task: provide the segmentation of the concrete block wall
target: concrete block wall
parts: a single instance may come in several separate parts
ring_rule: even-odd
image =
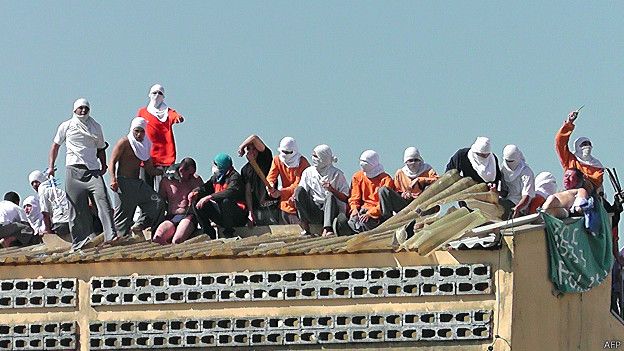
[[[77,279],[73,278],[56,278],[52,279],[24,279],[0,280],[0,309],[34,308],[55,307],[75,307],[77,298]]]
[[[66,322],[49,322],[21,324],[0,324],[0,350],[75,350],[77,347],[77,342],[76,321],[68,321]]]
[[[188,274],[93,277],[90,282],[91,296],[91,306],[200,303],[234,301],[300,300],[313,299],[381,298],[388,297],[446,295],[492,294],[491,270],[489,265],[479,264],[463,264],[463,265],[333,269],[329,269],[252,272],[231,272],[203,274]]]
[[[229,317],[218,317],[206,319],[186,319],[135,321],[90,322],[89,341],[91,350],[164,348],[170,349],[183,348],[231,347],[273,345],[295,345],[349,343],[380,343],[384,342],[482,340],[491,338],[492,322],[492,310],[465,310],[459,311],[414,312],[406,313],[372,313],[321,315],[301,315],[233,318]]]

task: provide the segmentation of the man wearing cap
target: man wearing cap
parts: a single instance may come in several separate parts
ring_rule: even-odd
[[[204,232],[212,238],[216,238],[216,233],[211,225],[211,221],[224,228],[223,233],[225,237],[232,237],[234,232],[233,227],[245,225],[247,218],[247,211],[245,201],[245,185],[240,175],[233,167],[231,157],[224,153],[220,153],[214,157],[213,168],[213,175],[204,185],[192,191],[188,197],[190,202],[194,202],[194,208],[198,221]]]
[[[111,242],[118,237],[114,226],[112,208],[103,177],[107,169],[105,150],[107,146],[103,135],[101,126],[90,115],[90,109],[89,102],[83,98],[74,101],[73,116],[59,126],[50,150],[48,174],[53,177],[55,173],[55,164],[61,144],[66,143],[66,191],[70,204],[70,230],[72,238],[72,249],[80,249],[93,238],[93,220],[89,207],[89,195],[92,195],[98,210],[98,216],[101,221],[106,242]]]
[[[118,231],[121,236],[125,236],[129,234],[133,216],[138,205],[151,221],[151,229],[154,234],[157,227],[163,220],[165,208],[164,200],[144,181],[139,178],[139,173],[142,163],[146,173],[154,176],[163,174],[163,170],[154,168],[150,157],[151,143],[145,132],[147,123],[145,119],[136,116],[132,121],[128,135],[121,138],[114,147],[110,162],[109,171],[111,179],[110,184],[111,189],[116,193],[115,222]]]
[[[29,174],[29,182],[32,187],[37,193],[40,209],[44,219],[45,233],[54,233],[63,236],[70,234],[69,226],[70,210],[66,192],[56,186],[54,179],[48,179],[44,173],[38,170],[35,170]]]

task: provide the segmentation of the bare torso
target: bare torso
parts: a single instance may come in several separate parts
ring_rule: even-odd
[[[571,207],[573,206],[577,195],[581,197],[587,198],[588,196],[587,191],[582,188],[578,189],[572,189],[550,195],[542,207],[546,212],[556,217],[561,218],[565,218],[569,216]]]
[[[166,179],[168,178],[163,179],[160,185],[160,194],[165,198],[168,203],[168,214],[186,214],[189,205],[188,194],[194,189],[202,185],[204,180],[199,176],[196,175],[189,180],[181,181]]]
[[[117,174],[118,177],[132,178],[137,179],[139,178],[139,173],[141,164],[141,160],[137,157],[131,147],[127,137],[122,138],[123,142],[121,145],[119,157],[118,161]]]

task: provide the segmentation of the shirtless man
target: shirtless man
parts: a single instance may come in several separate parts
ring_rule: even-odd
[[[545,212],[558,218],[566,218],[575,214],[582,213],[581,205],[586,202],[589,197],[588,191],[583,187],[584,183],[583,174],[580,170],[573,168],[565,171],[563,179],[563,185],[566,190],[549,196],[542,207]]]
[[[119,235],[125,236],[129,234],[132,221],[137,206],[152,219],[152,234],[163,219],[165,206],[163,201],[157,193],[144,181],[139,178],[139,172],[142,163],[146,172],[154,176],[163,174],[163,171],[153,166],[150,155],[151,143],[145,134],[146,120],[138,116],[132,121],[129,134],[120,139],[114,147],[109,167],[111,180],[110,187],[116,194],[116,203],[114,219]]]
[[[203,181],[201,177],[196,174],[196,162],[191,158],[186,158],[181,161],[178,170],[180,180],[164,178],[161,183],[159,190],[161,196],[168,204],[168,212],[165,221],[160,224],[152,239],[153,241],[164,245],[170,243],[176,244],[184,242],[194,231],[197,226],[197,222],[192,214],[189,210],[188,194],[194,189],[202,185]]]

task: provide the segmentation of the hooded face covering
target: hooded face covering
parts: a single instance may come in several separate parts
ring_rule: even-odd
[[[485,182],[493,182],[496,178],[496,162],[494,156],[491,152],[490,140],[486,137],[478,137],[473,144],[467,154],[469,160],[473,168]],[[485,158],[478,154],[489,154]]]
[[[403,156],[404,166],[402,170],[405,175],[411,179],[415,179],[421,174],[431,169],[431,165],[424,163],[419,151],[416,147],[408,147],[404,152],[404,158]]]
[[[322,176],[326,175],[328,171],[335,161],[337,163],[337,158],[333,156],[332,150],[329,146],[322,144],[314,148],[314,152],[312,156],[312,162],[314,166],[317,170],[320,175]]]
[[[280,142],[278,149],[279,153],[278,158],[289,168],[296,168],[299,166],[301,155],[299,152],[297,144],[294,138],[290,137],[284,137]]]
[[[523,171],[526,166],[525,160],[523,154],[516,145],[507,145],[503,151],[503,166],[501,170],[506,182],[513,182]]]
[[[35,170],[31,172],[28,177],[29,183],[31,186],[34,181],[38,181],[40,184],[44,183],[47,179],[47,178],[44,173],[38,170]]]
[[[90,115],[90,105],[88,101],[83,98],[78,98],[74,103],[73,108],[72,123],[80,133],[87,137],[94,139],[96,142],[99,138],[90,131],[88,125],[90,125],[89,120],[91,119]],[[85,107],[89,108],[89,109],[85,115],[80,115],[75,112],[80,107]]]
[[[90,110],[90,106],[89,102],[85,99],[83,98],[79,98],[74,102],[73,109],[73,117],[84,123],[85,123],[88,118],[89,120],[90,114],[89,116]],[[82,115],[77,114],[76,111],[79,107],[84,107],[88,108],[86,114]]]
[[[159,121],[164,122],[168,119],[168,107],[164,101],[164,97],[165,91],[163,86],[159,84],[154,84],[150,89],[148,96],[150,100],[147,107],[147,111],[151,114],[155,116]]]
[[[592,149],[591,141],[586,137],[578,137],[574,142],[574,148],[575,146],[574,154],[580,163],[598,168],[605,168],[600,161],[591,155]],[[589,142],[590,145],[581,146],[581,144],[585,143]]]
[[[557,185],[556,178],[549,172],[540,172],[535,178],[535,189],[537,194],[541,195],[545,199],[549,196],[555,194],[557,191]]]
[[[213,167],[213,172],[217,178],[217,182],[223,182],[230,169],[232,168],[232,160],[230,156],[224,153],[220,153],[215,156],[214,163],[216,167],[216,172]]]
[[[31,207],[30,211],[27,215],[28,222],[35,231],[37,233],[41,232],[43,228],[43,216],[40,210],[39,201],[33,196],[29,196],[23,200],[23,207],[27,205]]]
[[[383,165],[379,161],[379,157],[377,153],[373,150],[366,150],[361,154],[360,159],[360,165],[365,175],[369,178],[374,178],[384,172]]]
[[[143,161],[147,161],[150,157],[150,154],[152,143],[145,133],[142,141],[137,140],[134,135],[134,129],[141,129],[145,132],[147,121],[141,117],[137,117],[132,120],[129,133],[127,136],[131,147],[133,150],[136,157]]]

